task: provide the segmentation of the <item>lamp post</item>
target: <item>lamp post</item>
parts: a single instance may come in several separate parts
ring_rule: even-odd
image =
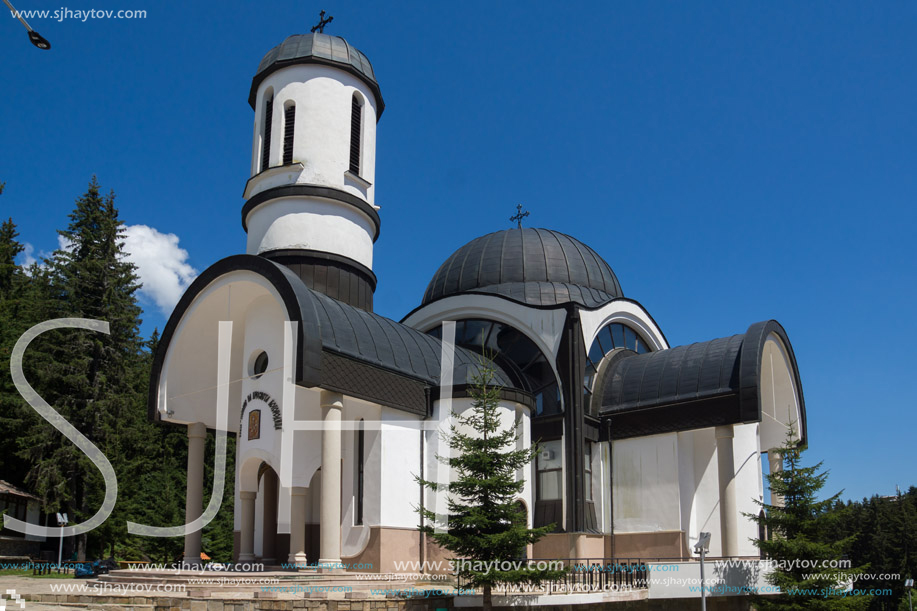
[[[912,578],[905,580],[904,588],[908,590],[908,595],[909,607],[910,611],[913,611],[911,596],[911,591],[914,587],[915,580]]]
[[[68,524],[69,520],[67,513],[58,513],[56,514],[58,526],[62,528]],[[62,558],[63,530],[62,530],[60,535],[59,552],[58,567],[58,571],[62,570]]]
[[[704,573],[704,566],[705,556],[709,549],[711,534],[708,532],[700,532],[698,538],[698,540],[694,547],[694,552],[700,555],[700,583],[702,603],[701,608],[702,611],[706,611],[706,595]]]
[[[49,41],[48,41],[32,28],[17,10],[12,5],[9,0],[3,0],[14,16],[16,16],[26,29],[31,43],[38,48],[44,50],[48,50],[52,47]]]

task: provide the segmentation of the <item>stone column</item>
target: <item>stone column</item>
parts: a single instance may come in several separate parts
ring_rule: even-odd
[[[722,556],[738,556],[738,540],[737,535],[738,517],[736,501],[734,456],[733,449],[734,429],[732,425],[715,427],[720,503],[720,515]]]
[[[257,492],[251,491],[240,491],[240,498],[241,534],[239,562],[251,562],[255,560],[254,551],[255,502]]]
[[[768,453],[769,470],[772,475],[783,470],[783,458],[778,449],[773,448],[768,450],[767,455]],[[770,497],[771,505],[782,507],[784,506],[784,498],[771,490]]]
[[[207,432],[206,427],[203,423],[197,422],[189,425],[187,431],[189,444],[188,451],[186,501],[186,524],[198,519],[203,514],[203,486],[205,442]],[[184,563],[196,566],[201,564],[201,529],[185,535],[184,558]]]
[[[292,564],[305,565],[307,561],[305,550],[305,533],[306,511],[307,494],[308,488],[304,487],[292,487],[290,490],[291,513],[290,522],[290,552],[288,558],[288,562]]]
[[[278,477],[272,469],[267,469],[263,476],[263,523],[262,562],[266,565],[276,563],[276,554],[275,550],[277,530],[278,488]]]
[[[320,553],[319,563],[324,564],[340,563],[341,553],[341,425],[343,401],[342,395],[322,390],[321,397],[321,404],[323,415],[321,483],[320,520]]]

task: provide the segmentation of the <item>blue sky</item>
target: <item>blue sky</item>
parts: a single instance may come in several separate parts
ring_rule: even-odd
[[[507,227],[518,202],[532,212],[529,224],[567,232],[596,249],[616,271],[625,293],[646,306],[674,346],[742,332],[753,322],[776,317],[789,332],[799,362],[808,411],[811,460],[824,460],[831,473],[827,489],[856,498],[914,484],[915,401],[906,380],[913,379],[915,273],[913,229],[917,220],[915,81],[917,6],[914,2],[855,3],[649,2],[360,3],[346,2],[189,3],[17,0],[17,9],[146,9],[145,19],[32,19],[32,26],[53,43],[48,53],[32,48],[20,23],[0,12],[0,94],[2,216],[13,216],[35,256],[57,247],[56,233],[92,175],[117,194],[120,210],[137,243],[160,249],[175,265],[145,297],[145,334],[163,325],[169,300],[194,273],[246,247],[239,214],[250,161],[253,116],[246,99],[261,56],[289,34],[307,32],[323,8],[335,17],[327,33],[344,36],[371,58],[387,105],[378,131],[376,203],[382,206],[382,232],[375,249],[376,311],[397,320],[418,304],[428,280],[449,253],[478,235]]]

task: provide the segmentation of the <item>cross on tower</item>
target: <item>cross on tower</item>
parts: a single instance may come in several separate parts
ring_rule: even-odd
[[[320,20],[318,24],[312,27],[311,32],[314,33],[317,31],[322,34],[325,26],[326,25],[333,21],[333,16],[329,16],[326,20],[325,17],[325,11],[321,9],[320,14]]]
[[[523,212],[522,209],[523,208],[522,204],[517,204],[517,214],[513,216],[508,219],[512,222],[514,221],[518,223],[518,228],[522,228],[522,220],[531,214],[527,211]]]

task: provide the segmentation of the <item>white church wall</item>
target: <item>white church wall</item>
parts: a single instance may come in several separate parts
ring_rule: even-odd
[[[615,533],[667,531],[681,530],[679,494],[677,433],[670,433],[637,438],[614,441],[612,445],[614,522]]]
[[[294,65],[276,71],[267,77],[258,87],[255,112],[255,141],[253,148],[251,173],[253,177],[260,172],[262,127],[264,119],[264,103],[270,90],[274,100],[270,161],[271,168],[282,164],[284,105],[291,100],[296,103],[293,160],[303,163],[304,169],[297,183],[327,185],[347,191],[372,203],[374,199],[374,187],[365,188],[346,180],[344,174],[349,168],[351,105],[354,92],[358,92],[363,101],[361,178],[370,183],[375,183],[375,157],[377,112],[375,98],[367,85],[353,75],[331,67],[318,65]],[[250,183],[246,197],[250,198],[263,189],[256,179]]]
[[[425,431],[424,458],[424,478],[430,481],[453,481],[456,476],[455,471],[441,465],[436,456],[448,457],[450,450],[439,431],[448,432],[452,419],[446,419],[438,431]],[[522,435],[516,444],[516,448],[531,447],[530,410],[524,406],[515,403],[501,402],[498,408],[501,430],[516,427],[517,417],[521,418],[519,425]],[[517,477],[526,483],[518,498],[525,504],[528,514],[527,518],[530,527],[533,523],[534,493],[534,472],[532,466],[517,471]],[[424,507],[436,511],[446,512],[445,494],[426,489],[424,493]],[[473,407],[473,399],[467,397],[451,399],[452,411],[460,416]],[[443,401],[435,401],[433,421],[439,421],[443,405]],[[467,434],[474,433],[469,427],[461,426],[458,431]],[[440,501],[437,506],[438,497]]]
[[[709,556],[718,556],[722,554],[722,542],[720,534],[719,484],[716,454],[716,442],[713,428],[683,432],[682,435],[693,438],[693,449],[694,490],[690,524],[691,530],[688,531],[688,544],[690,549],[696,543],[699,532],[712,532]]]
[[[737,510],[740,514],[737,521],[738,529],[737,538],[739,556],[758,556],[759,552],[751,541],[759,536],[757,524],[749,518],[745,517],[744,513],[757,514],[761,509],[754,501],[763,501],[763,488],[761,454],[759,444],[759,426],[756,422],[742,425],[734,425],[734,463],[736,467],[735,485]]]
[[[281,69],[268,76],[259,86],[256,106],[251,178],[246,186],[244,196],[248,199],[271,188],[294,184],[326,186],[346,192],[373,205],[375,172],[376,116],[375,98],[365,83],[350,74],[328,66],[312,65],[296,65]],[[305,249],[334,253],[354,260],[371,269],[375,227],[370,218],[350,204],[309,196],[293,196],[268,201],[252,210],[247,217],[247,253],[253,254],[282,249]],[[355,95],[362,103],[360,177],[354,177],[349,173],[352,101]],[[282,167],[284,123],[284,107],[295,104],[293,163]],[[270,149],[270,168],[262,172],[260,148],[263,137],[264,105],[273,95],[273,116]]]
[[[611,449],[611,443],[606,442],[596,444],[599,449],[600,460],[601,464],[599,493],[595,495],[596,499],[601,498],[601,505],[596,506],[597,516],[601,532],[608,534],[613,533],[612,522],[612,479],[611,462],[612,458]]]
[[[252,255],[274,250],[295,249],[316,250],[340,255],[354,260],[371,269],[373,262],[373,243],[374,227],[369,218],[350,204],[308,196],[293,196],[273,199],[258,206],[248,214],[247,252]]]
[[[624,324],[637,331],[653,350],[667,349],[669,347],[662,332],[645,309],[635,302],[624,300],[616,300],[594,310],[581,310],[580,315],[584,344],[588,348],[593,342],[601,329],[608,325],[615,322]]]
[[[354,422],[356,427],[362,418],[364,422],[364,470],[363,515],[362,525],[356,523],[358,485],[357,481],[358,473],[357,464],[358,452],[357,448],[358,430],[346,430],[342,432],[342,556],[355,556],[364,549],[369,540],[370,535],[369,506],[378,508],[380,499],[379,479],[370,477],[369,470],[371,444],[378,436],[371,437],[381,416],[381,406],[345,396],[342,417],[344,421]],[[378,509],[373,513],[378,516]]]
[[[212,431],[216,426],[216,395],[219,322],[224,321],[234,322],[230,350],[229,429],[235,431],[240,417],[242,385],[240,381],[243,368],[245,314],[250,304],[257,299],[269,296],[279,302],[279,296],[271,285],[259,275],[245,271],[235,271],[222,276],[201,292],[185,312],[176,329],[164,360],[157,400],[157,408],[163,421],[184,424],[202,422]]]
[[[254,552],[255,556],[259,557],[263,556],[264,528],[264,477],[259,479],[255,506],[254,529]]]
[[[720,525],[719,483],[715,429],[709,428],[679,433],[680,464],[686,465],[690,459],[692,474],[685,467],[681,479],[681,499],[683,516],[687,515],[686,529],[689,548],[696,543],[699,532],[712,532],[710,556],[722,555],[722,537]],[[734,486],[737,512],[758,513],[759,509],[753,499],[763,499],[763,488],[757,423],[734,426],[733,457],[736,470]],[[738,531],[735,536],[738,543],[738,554],[744,556],[757,556],[758,552],[750,540],[757,537],[757,527],[753,521],[741,515],[737,519]]]
[[[795,439],[799,439],[801,412],[793,371],[787,350],[782,341],[777,335],[772,333],[767,337],[762,353],[762,365],[760,386],[762,417],[760,433],[762,451],[780,447],[785,443],[787,431],[792,427]]]
[[[517,471],[517,481],[524,480],[524,487],[521,493],[521,497],[527,508],[527,518],[528,526],[532,527],[534,523],[534,496],[535,460],[529,465]],[[516,445],[517,449],[523,449],[530,448],[532,444],[531,433],[531,414],[530,409],[520,404],[514,404],[514,417],[518,423],[516,429],[519,436]]]
[[[418,484],[414,480],[414,475],[420,473],[420,431],[417,425],[419,417],[392,408],[381,407],[381,500],[380,525],[388,527],[416,528],[419,523],[419,518],[414,508],[420,500],[420,492]]]
[[[695,472],[695,436],[693,431],[677,432],[679,475],[679,499],[681,522],[690,549],[697,540],[696,516],[693,512],[697,485],[697,476]]]

